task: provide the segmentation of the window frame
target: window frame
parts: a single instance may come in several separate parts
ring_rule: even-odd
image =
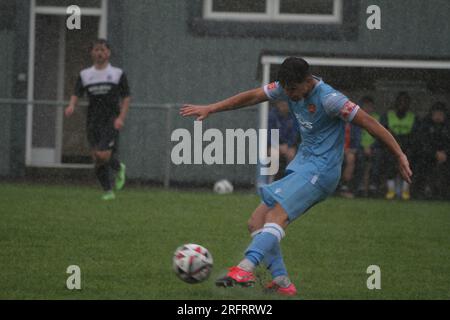
[[[343,20],[343,0],[333,0],[333,14],[302,14],[280,13],[280,0],[265,0],[266,4],[266,13],[232,12],[217,12],[213,11],[213,0],[203,0],[203,19],[208,20],[237,21],[266,22],[296,23],[319,24],[341,24]]]

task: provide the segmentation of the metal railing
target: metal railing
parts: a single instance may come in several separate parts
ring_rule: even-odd
[[[248,185],[255,182],[255,166],[212,166],[204,164],[198,165],[182,165],[178,166],[172,163],[171,158],[172,148],[174,144],[171,140],[172,131],[179,128],[185,128],[189,131],[193,131],[193,119],[180,118],[177,111],[182,104],[163,104],[131,103],[126,123],[121,135],[119,146],[121,157],[128,165],[130,178],[146,181],[155,181],[161,183],[168,189],[172,181],[188,183],[209,183],[222,178],[227,178],[231,181]],[[51,132],[55,139],[60,139],[60,149],[62,145],[63,108],[68,105],[69,101],[10,99],[0,98],[0,110],[9,106],[11,112],[15,112],[17,106],[24,106],[27,115],[20,125],[20,130],[24,129],[26,133],[15,130],[14,134],[26,135],[26,143],[23,147],[27,158],[25,162],[27,166],[75,168],[81,166],[61,163],[61,151],[59,154],[55,151],[57,161],[46,163],[34,162],[32,157],[33,139],[32,133],[33,127],[33,111],[40,107],[52,106],[60,110],[54,114],[61,118],[60,137]],[[258,121],[256,109],[248,109],[241,112],[240,116],[233,115],[227,120],[228,115],[221,114],[213,117],[205,123],[205,127],[212,127],[221,129],[234,128],[256,127]],[[87,106],[87,101],[80,101],[79,106]],[[13,152],[6,146],[5,151]],[[11,127],[19,124],[9,123]],[[2,121],[10,121],[8,118]],[[2,142],[0,137],[0,149]]]

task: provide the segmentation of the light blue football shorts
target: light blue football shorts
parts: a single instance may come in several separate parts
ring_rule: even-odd
[[[291,222],[299,217],[316,204],[324,200],[329,196],[331,192],[326,191],[317,184],[313,184],[314,180],[312,180],[310,175],[297,171],[291,171],[283,178],[268,185],[260,187],[260,194],[263,202],[269,207],[274,207],[278,202],[288,215],[289,221]]]

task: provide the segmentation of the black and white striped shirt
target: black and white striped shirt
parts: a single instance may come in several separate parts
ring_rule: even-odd
[[[109,64],[106,68],[101,70],[97,69],[93,66],[81,71],[75,87],[75,95],[81,97],[86,93],[89,99],[88,116],[88,123],[94,123],[98,122],[109,121],[113,118],[117,117],[120,113],[120,100],[130,95],[129,85],[125,74],[122,69],[114,67]]]

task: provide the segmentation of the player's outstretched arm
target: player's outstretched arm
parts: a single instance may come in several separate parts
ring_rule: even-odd
[[[65,112],[65,116],[68,117],[72,115],[74,111],[78,101],[78,96],[74,95],[72,95],[70,99],[69,105],[66,107]]]
[[[131,97],[129,96],[127,96],[123,98],[120,105],[120,112],[119,116],[115,119],[114,123],[114,127],[116,130],[120,130],[123,128],[125,120],[126,117],[128,112],[131,99]]]
[[[400,146],[390,132],[384,127],[375,119],[368,114],[363,110],[359,109],[356,114],[352,121],[352,123],[357,125],[365,129],[374,137],[380,140],[387,146],[390,151],[396,158],[398,162],[399,171],[403,179],[409,183],[411,183],[411,178],[412,174],[407,157],[403,152]]]
[[[213,113],[237,109],[257,104],[268,100],[267,96],[262,88],[257,88],[252,90],[246,91],[221,101],[208,105],[196,105],[186,104],[181,108],[180,113],[183,117],[190,116],[196,116],[198,121],[200,121],[206,118]]]

